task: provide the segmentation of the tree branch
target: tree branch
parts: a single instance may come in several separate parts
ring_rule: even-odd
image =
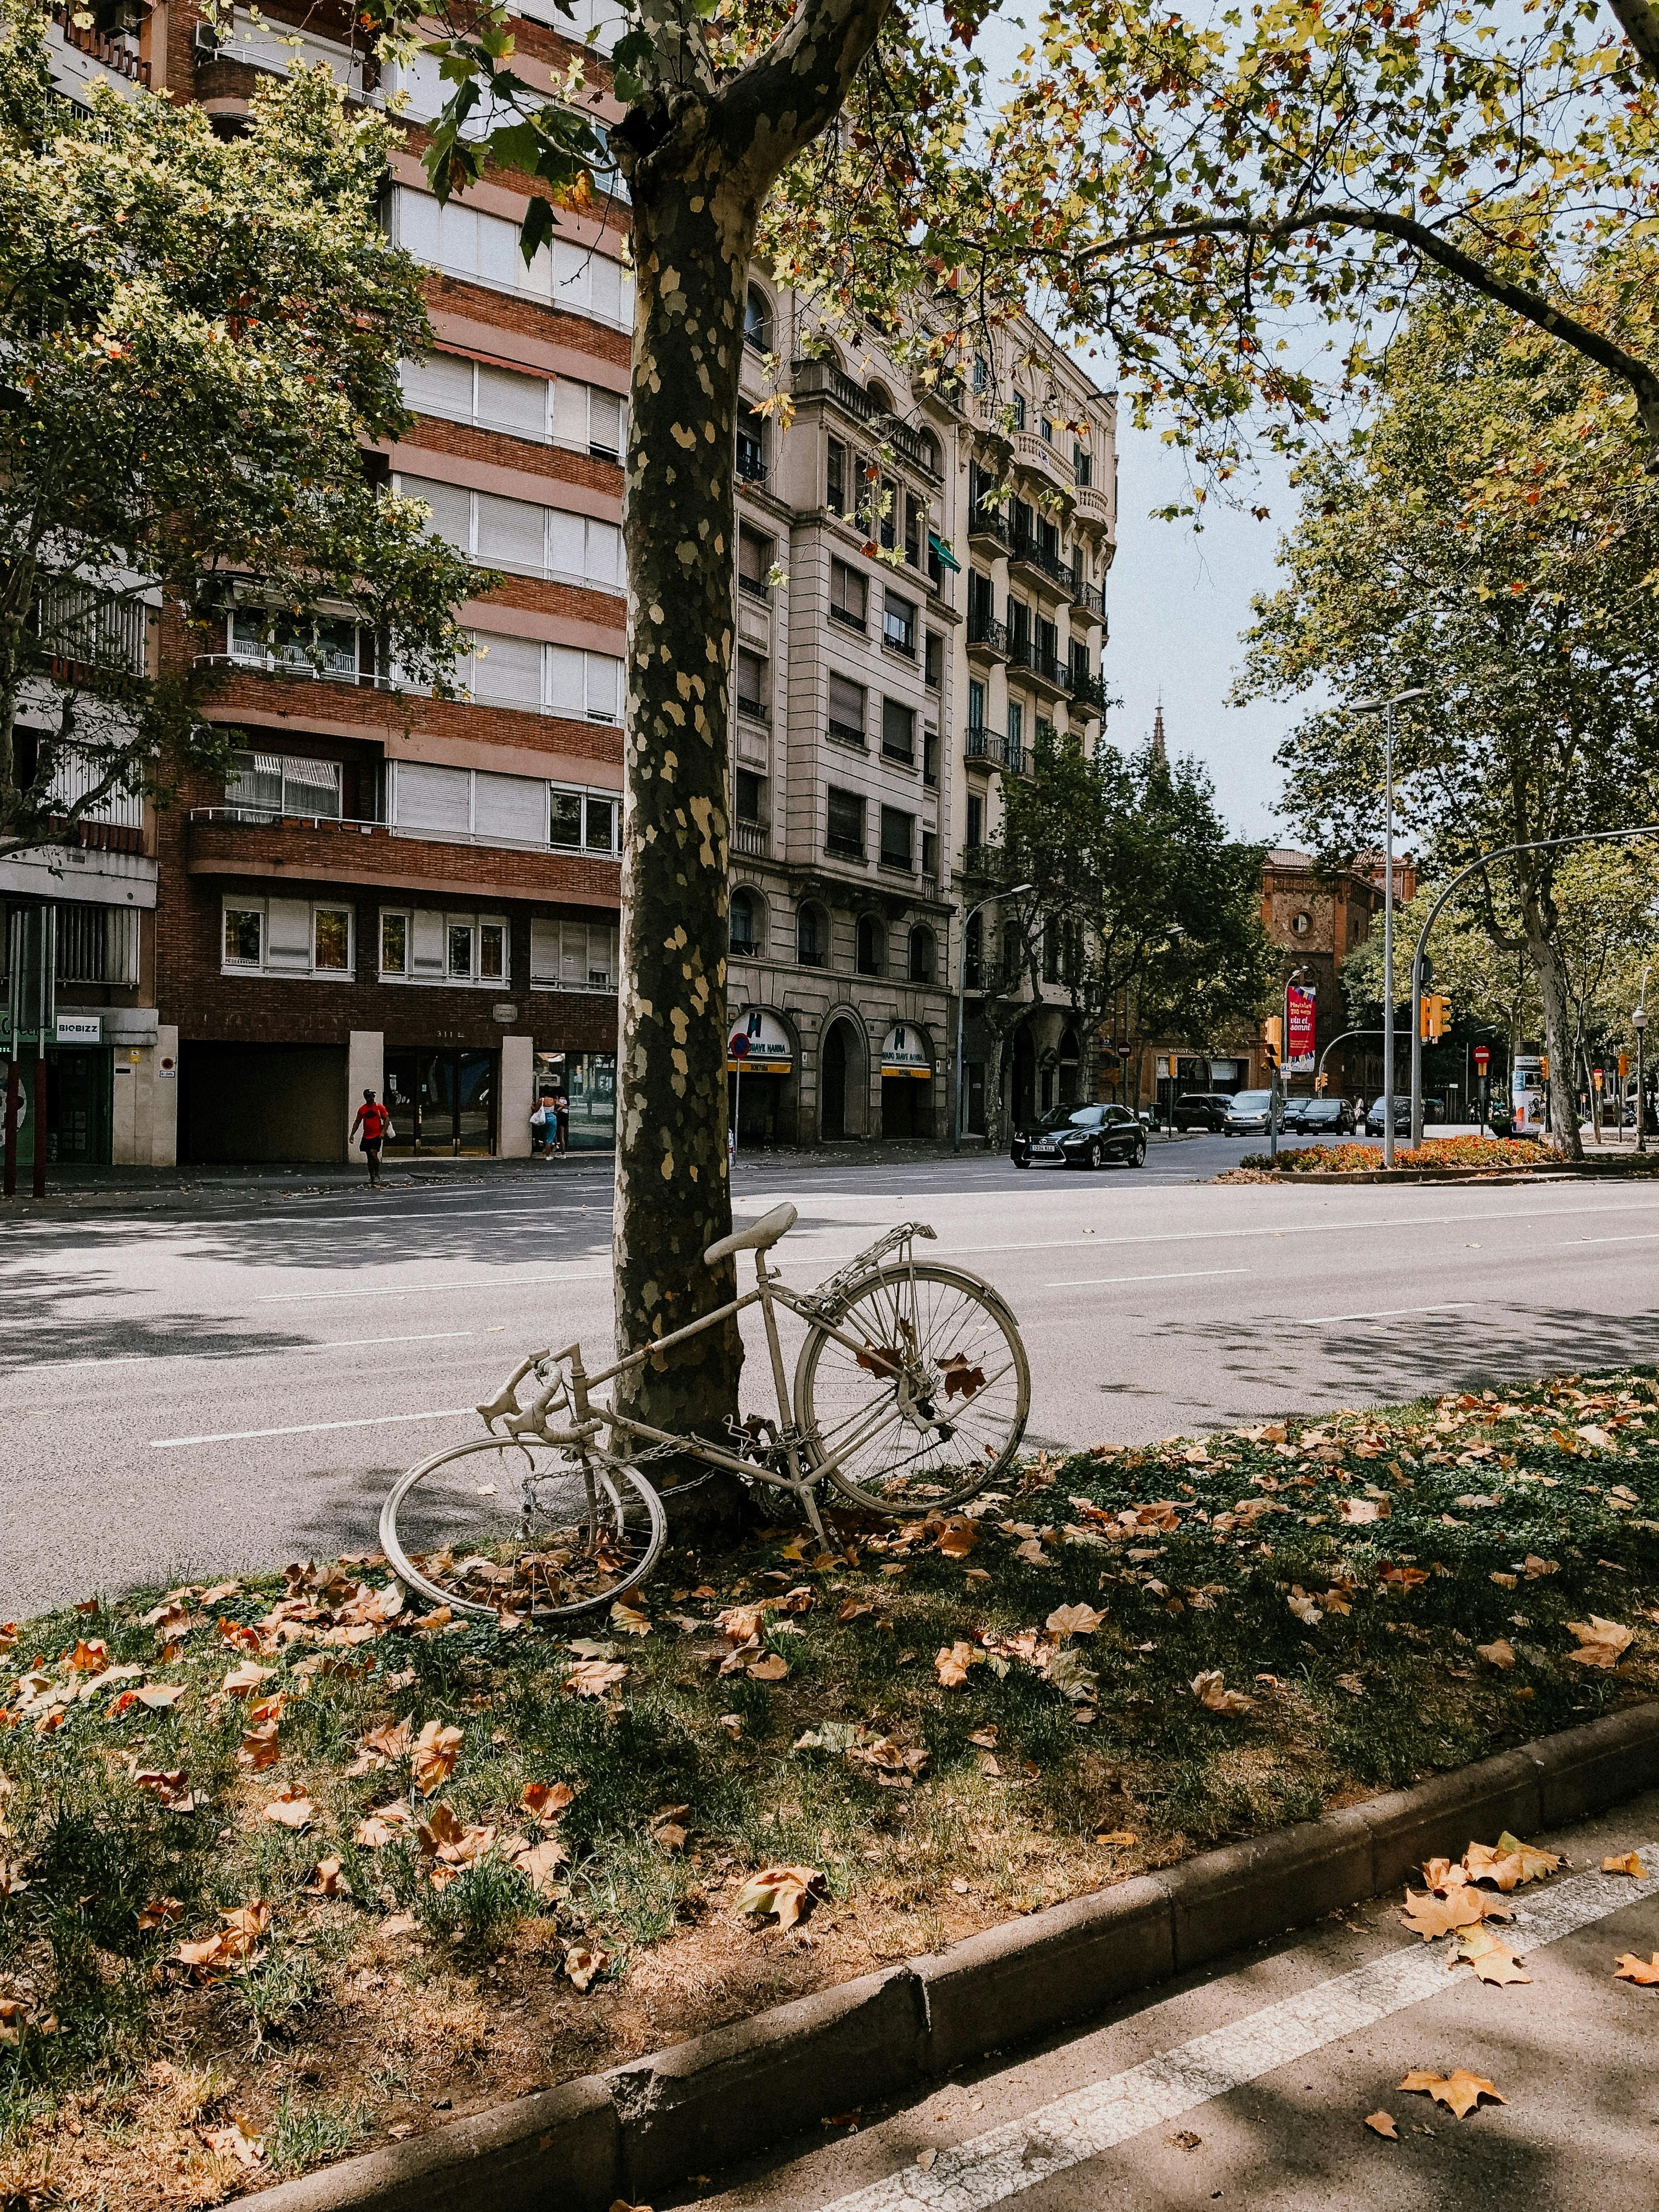
[[[1651,80],[1659,82],[1659,12],[1646,0],[1608,0],[1608,4],[1635,53],[1644,74]]]
[[[1426,225],[1406,216],[1344,204],[1324,204],[1282,216],[1218,216],[1131,233],[1085,249],[1073,258],[1079,268],[1146,246],[1224,235],[1268,242],[1314,228],[1361,230],[1398,239],[1477,291],[1564,343],[1627,385],[1634,394],[1643,428],[1650,442],[1659,447],[1659,372],[1533,289],[1508,281]],[[1618,9],[1640,9],[1659,32],[1659,17],[1644,0],[1611,0]]]
[[[859,70],[874,46],[892,0],[805,0],[777,40],[724,91],[720,102],[722,132],[750,167],[757,189],[761,191],[839,115]]]

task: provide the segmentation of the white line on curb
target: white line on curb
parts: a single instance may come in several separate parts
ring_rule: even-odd
[[[1148,2130],[1192,2112],[1207,2102],[1449,1988],[1445,1948],[1420,1943],[1341,1975],[1164,2053],[1103,2081],[1085,2087],[954,2148],[941,2149],[929,2171],[911,2167],[826,2204],[821,2212],[982,2212]],[[1515,1942],[1520,1951],[1535,1951],[1637,1901],[1659,1894],[1659,1874],[1641,1881],[1589,1873],[1559,1882],[1515,1911]],[[1644,1863],[1653,1864],[1659,1843],[1639,1847]]]

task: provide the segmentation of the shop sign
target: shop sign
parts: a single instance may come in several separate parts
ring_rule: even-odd
[[[787,1076],[793,1072],[793,1047],[790,1037],[775,1017],[757,1008],[748,1012],[733,1029],[728,1042],[727,1072],[750,1074]]]
[[[883,1041],[881,1054],[881,1072],[884,1077],[912,1077],[927,1080],[933,1073],[932,1058],[921,1032],[914,1025],[900,1023],[890,1029]]]
[[[56,1018],[56,1041],[58,1045],[100,1045],[101,1042],[101,1017],[98,1015],[71,1015],[58,1012]]]

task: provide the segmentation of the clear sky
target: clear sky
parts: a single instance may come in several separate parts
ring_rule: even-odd
[[[1109,717],[1108,732],[1119,744],[1137,744],[1149,734],[1161,695],[1169,750],[1198,756],[1211,770],[1223,817],[1237,834],[1254,840],[1283,842],[1288,836],[1274,816],[1281,775],[1273,758],[1282,733],[1299,717],[1296,702],[1266,702],[1239,708],[1224,703],[1242,656],[1240,638],[1249,622],[1252,595],[1273,587],[1278,538],[1294,517],[1294,496],[1281,469],[1269,455],[1251,502],[1270,507],[1267,522],[1208,502],[1202,528],[1151,520],[1150,510],[1184,494],[1187,480],[1182,461],[1152,432],[1139,433],[1125,425],[1120,433],[1118,548],[1105,592],[1111,634],[1103,660],[1108,691],[1124,703]]]

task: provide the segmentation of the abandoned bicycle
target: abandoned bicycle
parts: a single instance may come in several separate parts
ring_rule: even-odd
[[[785,1203],[708,1248],[709,1267],[744,1250],[755,1254],[756,1288],[592,1376],[585,1370],[579,1343],[528,1355],[479,1412],[492,1433],[437,1453],[399,1477],[380,1512],[380,1541],[393,1570],[410,1587],[460,1613],[550,1620],[609,1605],[648,1576],[666,1537],[664,1501],[641,1468],[653,1461],[686,1457],[793,1494],[820,1540],[828,1543],[819,1499],[826,1488],[848,1504],[895,1518],[957,1506],[994,1482],[1010,1466],[1024,1432],[1029,1405],[1029,1370],[1015,1319],[995,1290],[971,1270],[915,1258],[914,1243],[935,1233],[921,1222],[898,1224],[811,1292],[795,1291],[767,1264],[766,1255],[797,1222],[796,1207]],[[722,1442],[660,1430],[592,1395],[596,1389],[757,1304],[761,1309],[778,1413],[729,1422]],[[781,1306],[807,1324],[791,1385],[777,1323]]]

